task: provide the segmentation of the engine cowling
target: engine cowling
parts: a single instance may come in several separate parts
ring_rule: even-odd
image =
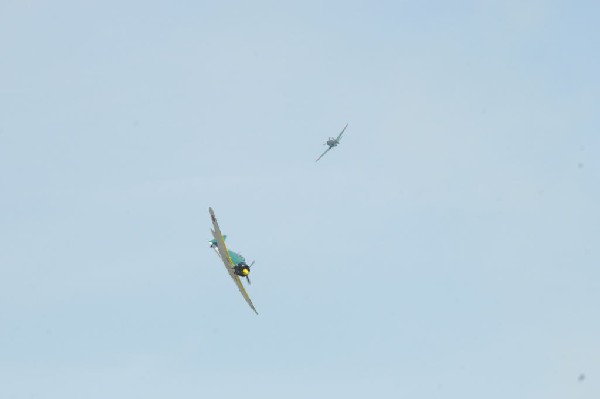
[[[234,267],[234,271],[236,275],[243,277],[249,276],[250,272],[250,267],[244,262],[240,262]]]

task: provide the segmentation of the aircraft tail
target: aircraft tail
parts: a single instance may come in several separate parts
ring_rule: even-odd
[[[210,245],[211,248],[215,248],[218,247],[217,242],[217,240],[215,239],[209,241]],[[227,235],[223,235],[223,240],[225,241],[227,239]]]

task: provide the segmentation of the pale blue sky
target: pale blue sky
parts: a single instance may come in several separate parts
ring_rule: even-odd
[[[0,398],[9,398],[289,398],[597,398],[600,393],[600,185],[600,54],[600,5],[592,1],[340,1],[266,2],[68,1],[0,0]],[[210,238],[209,205],[214,208],[231,247],[256,262],[249,291],[260,315],[252,314],[207,243]],[[342,145],[315,164],[327,137],[335,135],[349,122]]]

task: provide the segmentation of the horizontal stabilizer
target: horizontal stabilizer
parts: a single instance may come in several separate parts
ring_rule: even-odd
[[[215,239],[211,240],[209,242],[211,245],[211,247],[217,247],[218,245],[217,240]],[[225,241],[227,239],[227,235],[223,235],[223,240]]]

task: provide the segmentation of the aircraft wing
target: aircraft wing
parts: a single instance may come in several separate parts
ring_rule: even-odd
[[[214,230],[210,229],[214,238],[217,242],[217,247],[218,253],[226,268],[229,274],[234,281],[245,300],[255,313],[258,314],[252,302],[243,285],[239,276],[234,273],[234,265],[225,244],[222,233],[218,225],[216,217],[212,208],[209,209]]]
[[[331,150],[332,147],[330,147],[318,157],[315,162],[316,162],[322,158],[329,150]]]
[[[348,125],[347,123],[346,125],[336,139],[339,143],[340,138],[341,140],[342,135],[346,129]]]

